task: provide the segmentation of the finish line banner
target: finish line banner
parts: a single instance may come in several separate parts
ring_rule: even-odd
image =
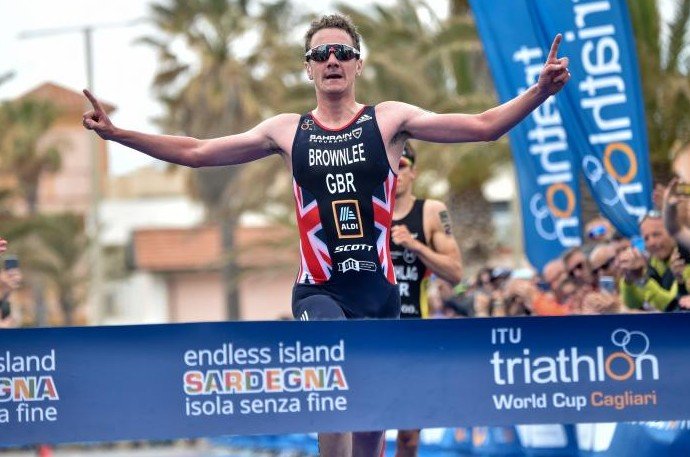
[[[0,331],[0,445],[204,437],[233,434],[267,434],[545,423],[609,422],[680,419],[690,411],[690,396],[681,394],[690,383],[690,347],[677,344],[690,326],[690,314],[669,314],[440,320],[305,322],[247,322],[8,330]]]

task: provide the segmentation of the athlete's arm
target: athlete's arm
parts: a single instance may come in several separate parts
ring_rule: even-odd
[[[434,200],[427,200],[424,205],[424,232],[429,235],[427,245],[414,238],[405,225],[393,225],[392,230],[392,240],[396,243],[415,253],[426,266],[437,275],[453,284],[458,283],[462,278],[462,266],[460,250],[452,234],[450,219],[445,205],[441,202]]]
[[[84,127],[95,132],[105,140],[112,140],[156,158],[167,162],[194,167],[241,164],[283,151],[273,136],[273,132],[284,132],[296,126],[299,116],[295,114],[284,114],[267,119],[247,132],[214,139],[202,140],[190,137],[149,134],[115,127],[98,101],[89,91],[85,90],[84,93],[94,108],[83,115],[83,123]]]
[[[395,108],[400,114],[398,131],[410,138],[441,143],[450,143],[497,140],[528,115],[548,98],[561,90],[570,78],[567,57],[557,58],[557,51],[562,38],[560,33],[554,40],[546,62],[539,76],[537,83],[512,100],[479,114],[438,114],[426,111],[418,107],[397,102],[386,102],[396,104]]]
[[[462,278],[463,271],[461,253],[455,237],[453,236],[451,220],[446,205],[440,201],[434,200],[426,200],[424,207],[424,223],[429,226],[430,230],[429,244],[431,248],[430,253],[424,253],[420,254],[420,259],[437,275],[453,284],[457,284]]]

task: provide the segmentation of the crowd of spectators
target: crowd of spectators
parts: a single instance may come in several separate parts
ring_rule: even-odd
[[[585,224],[586,241],[582,246],[571,248],[545,265],[539,274],[528,269],[510,270],[498,267],[481,269],[471,281],[453,286],[439,279],[435,281],[436,287],[430,299],[435,315],[442,317],[492,317],[533,315],[552,316],[586,314],[610,314],[628,312],[673,312],[690,310],[690,181],[690,150],[676,158],[674,165],[675,177],[665,186],[657,185],[653,196],[654,206],[639,222],[640,235],[629,239],[618,234],[610,222],[600,215]]]

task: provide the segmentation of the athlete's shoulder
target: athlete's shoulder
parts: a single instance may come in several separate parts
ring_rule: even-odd
[[[282,113],[267,119],[265,122],[269,123],[272,126],[279,126],[288,127],[292,125],[296,126],[300,119],[302,115],[295,113]]]
[[[256,126],[253,130],[255,132],[267,141],[267,149],[273,152],[284,153],[290,154],[292,142],[297,130],[301,115],[293,113],[285,113],[276,115],[266,119]]]
[[[398,101],[385,101],[375,105],[375,111],[378,122],[383,125],[392,129],[394,133],[398,133],[406,128],[406,125],[415,119],[430,113],[430,112],[423,109],[417,106]]]
[[[433,199],[424,199],[423,212],[424,216],[425,224],[430,224],[433,226],[439,223],[443,223],[443,219],[447,217],[448,213],[447,207],[445,203],[441,201]]]
[[[417,111],[422,109],[418,107],[404,102],[390,100],[381,102],[375,105],[376,115],[383,115],[398,114]]]
[[[447,207],[445,203],[441,201],[433,199],[423,199],[425,210],[433,211],[446,210],[447,210]]]

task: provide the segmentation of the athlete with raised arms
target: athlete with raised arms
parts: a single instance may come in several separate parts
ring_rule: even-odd
[[[93,95],[84,91],[94,108],[83,115],[83,125],[107,140],[112,140],[164,161],[194,167],[242,164],[275,154],[280,155],[293,175],[293,185],[300,236],[301,263],[293,295],[293,315],[300,319],[397,318],[401,310],[388,244],[392,217],[395,181],[404,144],[407,139],[451,143],[496,140],[566,84],[569,78],[567,58],[557,58],[560,34],[554,41],[537,83],[513,100],[479,114],[436,114],[406,103],[389,101],[370,106],[355,101],[355,82],[362,72],[364,63],[360,54],[360,37],[349,18],[336,14],[315,19],[305,36],[305,71],[315,87],[316,107],[307,114],[279,114],[242,133],[206,140],[187,137],[148,134],[119,128],[112,124],[103,108]],[[321,454],[329,457],[354,456],[371,457],[380,455],[383,432],[319,434]]]

